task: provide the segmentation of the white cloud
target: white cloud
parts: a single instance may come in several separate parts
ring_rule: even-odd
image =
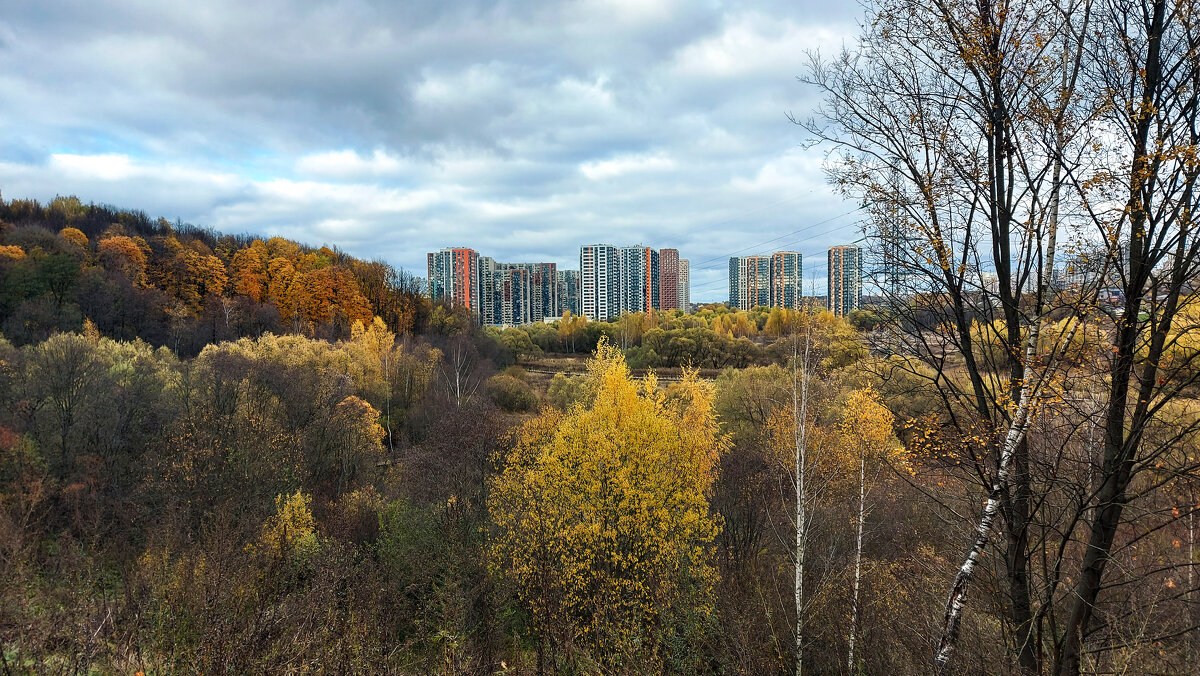
[[[421,81],[413,88],[413,97],[418,104],[436,110],[453,108],[472,104],[481,100],[488,100],[504,94],[510,84],[506,75],[504,66],[495,62],[484,64],[475,64],[457,72],[449,73],[426,73]]]
[[[588,0],[582,4],[583,14],[597,20],[622,23],[628,25],[639,25],[652,22],[669,20],[677,8],[678,3],[673,0]]]
[[[59,153],[50,155],[50,164],[52,168],[56,169],[73,178],[90,178],[108,181],[116,181],[129,178],[136,173],[135,169],[129,156],[121,154],[84,155]]]
[[[580,171],[589,179],[595,181],[611,178],[631,173],[668,171],[675,168],[676,164],[672,159],[661,154],[653,155],[630,155],[620,156],[610,159],[586,162],[580,165]]]
[[[785,20],[757,13],[750,13],[739,16],[727,24],[719,34],[687,45],[676,54],[673,69],[682,76],[727,79],[766,74],[778,74],[786,77],[798,74],[805,62],[807,50],[819,50],[826,53],[848,38],[852,29],[851,25],[835,26],[811,24],[802,25],[794,20]]]
[[[296,163],[296,168],[301,174],[332,178],[356,178],[399,174],[407,166],[405,162],[381,149],[377,149],[369,156],[360,156],[356,151],[348,149],[307,154],[300,157]]]
[[[749,194],[779,194],[803,188],[827,192],[822,173],[822,157],[795,147],[775,157],[767,158],[754,172],[752,176],[735,176],[731,181],[732,187]]]

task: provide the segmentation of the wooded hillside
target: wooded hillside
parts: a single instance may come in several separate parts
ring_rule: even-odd
[[[324,246],[316,249],[281,238],[260,239],[217,233],[204,228],[152,218],[141,212],[83,203],[75,197],[58,197],[46,206],[32,200],[0,201],[0,331],[16,344],[43,340],[56,331],[79,331],[86,318],[104,335],[127,340],[137,338],[187,354],[195,354],[206,344],[269,332],[292,333],[336,339],[348,336],[352,325],[379,316],[391,330],[402,334],[424,332],[432,308],[414,279],[381,261],[363,261]]]

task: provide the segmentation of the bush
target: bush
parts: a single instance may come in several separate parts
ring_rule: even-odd
[[[519,360],[523,358],[535,358],[541,356],[543,350],[533,343],[528,333],[518,328],[503,329],[499,336],[499,342],[506,348]]]
[[[538,397],[526,383],[508,374],[500,374],[489,379],[486,384],[486,391],[490,399],[503,410],[514,412],[523,412],[531,410],[538,405]]]
[[[549,404],[563,411],[567,411],[576,404],[590,405],[595,395],[594,388],[590,386],[587,378],[583,375],[569,376],[563,373],[557,373],[551,380],[547,394],[547,400]]]
[[[652,347],[632,347],[627,350],[625,354],[627,362],[630,368],[637,369],[646,369],[661,366],[663,361]]]

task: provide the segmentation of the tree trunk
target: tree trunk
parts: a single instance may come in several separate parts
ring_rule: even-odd
[[[1080,671],[1084,635],[1092,617],[1095,602],[1099,593],[1102,576],[1117,529],[1125,501],[1124,491],[1116,489],[1116,477],[1111,476],[1101,491],[1101,504],[1097,509],[1079,577],[1074,593],[1075,598],[1062,640],[1061,657],[1058,673],[1062,676],[1076,676]]]
[[[865,518],[865,464],[866,460],[865,453],[860,456],[860,475],[855,558],[855,567],[851,608],[852,612],[848,642],[848,674],[855,674],[855,644],[859,621],[859,593],[860,589],[863,534]]]
[[[793,369],[793,401],[796,430],[795,443],[795,498],[796,502],[794,599],[796,616],[795,645],[796,654],[795,669],[795,676],[803,676],[803,659],[804,603],[803,590],[805,557],[807,541],[806,479],[807,453],[806,425],[808,377],[808,360],[810,343],[806,335],[803,356],[804,362],[799,374],[799,383],[796,382],[796,370],[799,365],[798,347],[794,345]]]
[[[935,655],[935,669],[940,672],[948,663],[957,641],[970,580],[990,537],[993,522],[998,511],[1003,494],[1007,490],[1015,452],[1023,440],[1029,424],[1032,400],[1036,395],[1034,384],[1028,379],[1021,385],[1017,408],[1001,449],[998,470],[992,481],[992,485],[976,530],[975,538],[955,577],[946,603],[942,634]],[[1026,350],[1028,358],[1031,362],[1036,348],[1040,324],[1036,322],[1030,326]]]
[[[1155,371],[1179,294],[1169,296],[1144,358],[1145,368],[1139,379],[1141,392],[1134,392],[1134,411],[1128,426],[1126,421],[1131,382],[1135,376],[1135,362],[1142,347],[1138,317],[1153,261],[1147,261],[1145,237],[1152,206],[1144,194],[1148,182],[1152,181],[1155,151],[1150,139],[1154,116],[1150,113],[1163,102],[1159,100],[1163,79],[1162,39],[1166,24],[1167,0],[1153,0],[1145,60],[1136,81],[1141,84],[1141,98],[1135,104],[1133,128],[1129,130],[1134,144],[1130,163],[1131,173],[1126,209],[1129,213],[1129,248],[1125,287],[1126,306],[1119,322],[1110,379],[1110,395],[1106,414],[1103,477],[1086,550],[1076,585],[1068,621],[1061,638],[1059,675],[1074,676],[1079,673],[1083,643],[1101,587],[1102,579],[1126,500],[1126,492],[1133,470],[1147,403],[1156,375]],[[1180,231],[1180,246],[1186,235]]]
[[[1195,609],[1193,602],[1195,557],[1194,552],[1195,532],[1194,528],[1195,502],[1194,497],[1188,506],[1189,511],[1188,518],[1188,553],[1187,576],[1188,590],[1186,594],[1186,601],[1189,623],[1195,627]],[[1200,664],[1196,660],[1196,646],[1200,638],[1200,632],[1194,632],[1191,639],[1188,643],[1188,662],[1196,665],[1200,670]]]
[[[1020,672],[1026,676],[1040,673],[1039,660],[1039,647],[1035,639],[1028,566],[1029,562],[1028,543],[1030,486],[1029,481],[1029,446],[1027,438],[1019,444],[1014,456],[1011,484],[1006,496],[1004,514],[1007,525],[1007,543],[1005,555],[1006,573],[1009,588],[1010,618],[1014,624],[1016,651]]]

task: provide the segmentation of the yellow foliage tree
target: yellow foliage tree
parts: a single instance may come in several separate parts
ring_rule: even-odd
[[[262,302],[267,296],[267,286],[268,274],[266,258],[266,248],[260,240],[255,240],[250,246],[239,250],[234,254],[230,266],[230,279],[233,291],[237,295],[247,296],[257,303]]]
[[[731,328],[732,335],[738,337],[745,337],[749,338],[757,335],[757,326],[748,313],[744,312],[738,312]]]
[[[669,397],[659,391],[652,375],[641,387],[631,379],[621,352],[603,340],[588,370],[597,393],[590,409],[578,404],[564,414],[549,409],[514,433],[514,444],[488,502],[498,533],[492,548],[493,564],[515,583],[520,599],[529,607],[539,638],[539,661],[565,647],[565,658],[597,662],[605,673],[631,667],[653,671],[659,666],[695,658],[694,641],[710,608],[715,571],[709,560],[709,548],[719,526],[710,514],[707,498],[719,456],[726,444],[714,417],[712,387],[689,374]]]
[[[384,450],[381,444],[386,432],[379,423],[379,413],[366,401],[356,396],[348,396],[335,407],[334,416],[335,426],[340,432],[341,439],[336,441],[336,455],[339,466],[337,471],[338,479],[338,494],[344,493],[363,471],[372,467],[383,458]]]
[[[784,314],[785,310],[779,307],[773,307],[770,312],[768,319],[764,327],[764,332],[768,337],[777,338],[784,334],[786,322]]]
[[[81,230],[73,227],[65,227],[59,231],[59,236],[64,240],[77,248],[84,256],[88,252],[90,245],[88,238]]]
[[[574,315],[567,309],[559,321],[558,328],[558,337],[560,342],[564,347],[568,347],[571,352],[575,352],[575,345],[581,334],[584,326],[587,321],[587,317]]]
[[[315,524],[311,509],[311,498],[298,490],[290,496],[277,495],[275,500],[276,513],[265,520],[259,534],[258,541],[248,546],[249,551],[259,557],[287,559],[299,555],[303,556],[314,551],[318,545]]]

